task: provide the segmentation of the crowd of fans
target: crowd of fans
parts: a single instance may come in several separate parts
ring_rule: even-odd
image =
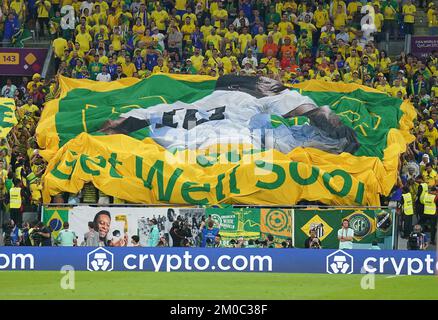
[[[22,201],[18,213],[31,205],[35,211],[41,204],[41,176],[45,169],[46,163],[39,154],[34,134],[42,110],[46,102],[56,97],[58,91],[57,76],[62,75],[74,78],[107,81],[128,77],[146,78],[155,73],[173,73],[207,75],[215,77],[228,74],[266,76],[290,85],[311,79],[360,84],[375,88],[393,97],[412,100],[418,115],[413,132],[416,138],[401,159],[401,175],[389,200],[401,202],[401,195],[405,187],[410,188],[415,203],[419,202],[418,187],[425,180],[431,188],[436,186],[438,160],[438,54],[437,50],[425,58],[403,53],[391,59],[380,45],[383,41],[403,39],[406,34],[414,34],[417,7],[425,8],[429,27],[432,33],[438,29],[438,11],[433,1],[391,0],[387,1],[321,0],[170,0],[154,1],[134,0],[3,0],[0,9],[0,37],[7,46],[22,27],[38,30],[41,39],[51,39],[57,75],[43,80],[37,73],[31,79],[24,77],[16,84],[9,80],[1,86],[1,96],[15,98],[18,123],[6,138],[0,140],[0,196],[2,211],[9,207],[11,188],[19,188]],[[119,201],[96,190],[92,184],[87,184],[80,194],[64,194],[54,197],[53,202],[64,203],[110,203]],[[73,29],[69,29],[61,17],[61,8],[71,6],[75,16]],[[17,223],[21,224],[21,214],[13,215]],[[363,18],[368,11],[373,19]]]

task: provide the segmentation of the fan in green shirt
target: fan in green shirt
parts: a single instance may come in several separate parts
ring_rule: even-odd
[[[97,75],[102,71],[103,64],[99,62],[99,55],[95,55],[94,58],[94,60],[91,64],[90,62],[89,69],[90,77],[92,80],[96,80]]]

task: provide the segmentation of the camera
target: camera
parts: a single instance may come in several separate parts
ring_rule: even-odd
[[[422,234],[417,232],[412,232],[414,233],[411,233],[408,239],[408,241],[407,246],[409,250],[420,250],[419,238],[423,237],[422,236]]]
[[[255,240],[255,244],[259,246],[267,246],[267,240],[260,239],[256,239],[258,240]]]
[[[30,237],[34,242],[34,246],[39,246],[41,244],[42,240],[42,235],[38,233],[41,231],[37,228],[35,228],[30,235]]]

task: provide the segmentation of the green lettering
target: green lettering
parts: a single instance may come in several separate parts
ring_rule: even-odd
[[[118,161],[117,160],[117,154],[115,153],[111,153],[111,156],[109,160],[108,158],[108,162],[109,162],[111,166],[110,169],[110,176],[114,178],[122,178],[123,176],[119,174],[116,168],[117,164],[123,164],[122,162]]]
[[[362,204],[363,200],[364,192],[364,185],[361,181],[360,183],[359,181],[358,188],[356,195],[355,202],[359,204]]]
[[[209,167],[213,165],[217,162],[217,155],[215,154],[208,156],[212,158],[210,161],[206,156],[202,155],[198,155],[196,159],[197,159],[197,164],[201,166],[202,167]]]
[[[151,168],[148,174],[147,180],[143,180],[143,158],[139,156],[136,156],[136,177],[142,180],[145,187],[152,190],[153,186],[152,184],[155,174],[157,174],[158,194],[158,200],[163,201],[170,201],[171,196],[176,182],[183,172],[183,169],[178,168],[173,172],[168,182],[166,189],[164,190],[163,172],[164,162],[161,160],[157,160]]]
[[[329,191],[329,192],[333,194],[341,197],[345,197],[350,192],[352,185],[352,179],[350,175],[346,172],[342,170],[338,169],[335,170],[329,173],[324,173],[322,179],[323,177],[323,182],[325,186]],[[339,192],[330,186],[330,181],[334,176],[339,176],[343,178],[344,182],[342,189]]]
[[[94,170],[90,168],[87,162],[90,162],[102,168],[106,167],[106,161],[104,157],[100,156],[99,156],[95,158],[99,160],[99,162],[91,158],[87,155],[81,155],[80,158],[80,163],[82,168],[85,173],[90,174],[94,176],[96,176],[100,175],[100,171],[98,170]]]
[[[319,174],[319,168],[315,167],[312,166],[312,171],[310,177],[306,178],[302,178],[299,173],[298,166],[298,162],[291,162],[289,166],[289,171],[291,176],[294,181],[303,186],[312,184],[316,182],[318,178]]]
[[[230,175],[230,179],[229,183],[230,193],[239,194],[240,194],[240,190],[237,186],[236,172],[240,165],[236,165],[238,166],[234,167]]]
[[[220,174],[217,178],[218,182],[216,186],[216,195],[217,201],[220,201],[224,199],[225,197],[225,195],[223,193],[223,184],[222,182],[225,177],[225,174]]]
[[[198,200],[194,199],[190,194],[196,192],[209,192],[210,190],[210,184],[204,184],[201,186],[197,186],[198,184],[194,182],[186,182],[182,184],[181,193],[184,200],[188,203],[193,204],[203,205],[208,204],[208,200],[207,198],[203,198]]]
[[[280,165],[274,164],[269,163],[269,164],[261,160],[259,160],[255,162],[255,163],[258,168],[261,168],[266,170],[265,167],[268,164],[268,165],[272,165],[272,169],[271,172],[275,173],[277,177],[276,177],[275,181],[271,182],[265,182],[258,180],[256,184],[257,187],[270,190],[279,188],[284,182],[286,177],[285,172],[285,171]]]
[[[58,169],[59,166],[61,162],[58,162],[55,166],[53,170],[51,172],[52,175],[59,179],[64,180],[70,180],[71,177],[75,166],[77,161],[77,159],[76,159],[72,161],[66,161],[65,164],[67,167],[71,167],[72,168],[69,174],[64,173]]]
[[[64,173],[58,169],[59,166],[61,162],[58,162],[50,173],[57,178],[63,180],[70,180],[71,177],[75,166],[77,161],[77,159],[75,159],[71,161],[66,161],[65,164],[67,167],[71,167],[72,169],[69,174]],[[74,156],[78,155],[77,154],[77,153],[73,151],[68,151]]]
[[[241,158],[239,153],[238,153],[233,150],[227,153],[227,158],[229,162],[234,163],[239,162]]]

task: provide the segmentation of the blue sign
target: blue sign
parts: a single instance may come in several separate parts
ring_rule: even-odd
[[[438,270],[436,253],[431,251],[353,250],[275,249],[200,248],[150,248],[128,247],[120,248],[110,247],[100,248],[84,247],[0,247],[0,270],[59,270],[68,264],[76,270],[87,270],[95,272],[126,271],[144,271],[167,272],[185,271],[244,272],[312,273],[347,274],[373,273],[378,274],[411,275],[417,274],[424,275],[432,275]]]

